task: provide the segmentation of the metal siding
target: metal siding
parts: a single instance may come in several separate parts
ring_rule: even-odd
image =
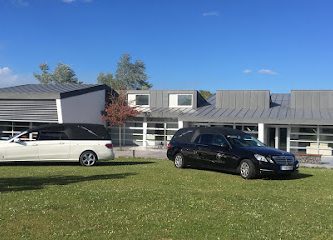
[[[58,117],[57,113],[56,100],[0,100],[0,121],[23,121],[46,122],[58,122]]]

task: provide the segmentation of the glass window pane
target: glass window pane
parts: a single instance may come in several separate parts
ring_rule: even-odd
[[[291,134],[290,137],[291,140],[304,140],[311,141],[315,141],[317,140],[317,136],[315,135],[303,135]]]
[[[136,105],[149,105],[149,95],[136,95]]]
[[[327,134],[333,134],[333,128],[321,128],[320,131],[320,133]]]
[[[292,133],[304,133],[315,134],[317,133],[317,129],[314,127],[292,127],[291,130]]]
[[[192,104],[192,95],[178,95],[178,106],[191,106]]]

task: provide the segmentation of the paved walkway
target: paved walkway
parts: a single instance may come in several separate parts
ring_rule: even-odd
[[[114,150],[116,157],[130,157],[145,158],[166,159],[167,159],[166,154],[167,149],[148,149],[141,147],[135,147],[131,148],[125,147],[121,150],[121,152],[119,148],[114,148]],[[333,157],[322,157],[322,160],[320,164],[301,163],[301,166],[305,167],[309,167],[316,168],[316,167],[320,168],[324,168],[333,169]]]

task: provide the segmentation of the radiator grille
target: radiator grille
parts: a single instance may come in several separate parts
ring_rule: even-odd
[[[294,157],[292,156],[272,156],[272,158],[274,161],[276,163],[280,165],[293,165],[294,163]]]

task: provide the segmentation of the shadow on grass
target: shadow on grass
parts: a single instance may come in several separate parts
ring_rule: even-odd
[[[274,175],[266,175],[262,176],[262,179],[265,180],[294,180],[308,178],[314,176],[311,174],[298,173],[294,173],[290,175],[283,174],[281,175],[272,174]]]
[[[109,162],[100,162],[96,164],[99,166],[118,166],[135,165],[152,164],[155,162],[149,161],[119,161],[120,162],[116,161],[111,161]]]
[[[50,162],[26,161],[14,161],[12,162],[2,162],[1,161],[0,166],[82,166],[77,162],[67,162],[61,161],[57,162],[57,161]],[[114,161],[110,161],[106,162],[100,161],[102,162],[97,162],[95,166],[118,166],[133,165],[150,164],[155,162],[149,161],[122,161],[118,161],[120,162]]]
[[[294,180],[308,178],[314,176],[311,174],[298,173],[286,174],[280,174],[280,175],[272,173],[271,174],[267,173],[255,177],[257,178],[254,179],[273,180]],[[239,176],[240,174],[234,171],[217,168],[214,168],[206,166],[188,166],[187,168],[206,171],[217,172],[223,174],[235,175]]]
[[[38,177],[29,177],[7,178],[0,178],[0,193],[16,191],[38,190],[51,185],[67,185],[82,182],[94,181],[99,180],[122,179],[132,175],[136,175],[136,173],[122,173],[118,174],[95,175],[89,176],[60,176]]]

